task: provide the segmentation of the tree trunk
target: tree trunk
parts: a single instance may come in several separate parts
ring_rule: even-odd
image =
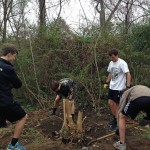
[[[45,0],[39,0],[39,25],[42,26],[46,24],[46,11]]]
[[[4,24],[2,25],[4,26],[3,29],[3,33],[2,42],[5,42],[6,41],[6,37],[7,25],[7,9],[8,11],[7,5],[8,1],[6,0],[3,2],[4,15],[3,20]]]
[[[77,133],[83,133],[83,112],[80,112],[79,110],[78,114],[77,125]]]

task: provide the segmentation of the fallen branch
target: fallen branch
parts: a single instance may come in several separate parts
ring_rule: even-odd
[[[115,135],[115,132],[108,134],[94,140],[89,142],[87,146],[89,146],[93,143],[102,139],[104,139],[111,136]]]

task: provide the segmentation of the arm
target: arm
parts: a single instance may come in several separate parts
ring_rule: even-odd
[[[22,86],[22,82],[21,81],[18,77],[14,70],[15,69],[11,69],[11,71],[10,69],[8,73],[9,77],[9,78],[13,87],[14,88],[18,89],[19,88]]]
[[[71,79],[70,78],[69,87],[70,91],[69,94],[70,92],[69,96],[69,100],[72,100],[76,90],[76,86],[75,82]]]
[[[53,106],[55,108],[57,108],[60,98],[60,95],[57,95],[55,98]]]
[[[106,83],[109,83],[111,79],[111,74],[110,72],[107,78]]]
[[[127,80],[126,85],[128,89],[131,85],[131,76],[130,72],[127,72],[126,75],[126,82]]]
[[[104,90],[105,89],[109,87],[109,83],[111,79],[111,73],[109,73],[109,74],[106,81],[103,85]]]
[[[72,87],[70,90],[69,100],[72,100],[74,92],[74,89]]]

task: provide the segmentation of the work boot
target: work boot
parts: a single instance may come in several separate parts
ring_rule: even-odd
[[[118,150],[126,150],[126,143],[122,143],[119,141],[113,144],[114,148],[116,148]]]

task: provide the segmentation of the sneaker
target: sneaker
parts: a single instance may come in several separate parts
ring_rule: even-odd
[[[24,148],[18,141],[15,146],[13,146],[10,144],[8,145],[7,150],[26,150],[26,148]]]
[[[126,143],[122,143],[119,141],[113,144],[114,148],[116,148],[118,150],[126,150]]]

